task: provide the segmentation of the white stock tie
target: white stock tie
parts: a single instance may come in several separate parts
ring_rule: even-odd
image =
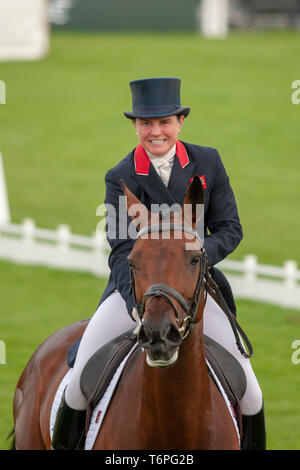
[[[170,177],[171,172],[174,161],[176,150],[176,145],[174,145],[165,155],[158,157],[153,155],[149,152],[147,150],[147,155],[148,155],[155,169],[165,185],[168,186],[168,184]]]
[[[169,181],[171,170],[171,163],[173,160],[173,158],[171,158],[171,162],[168,160],[160,162],[161,163],[157,166],[158,172],[164,184],[167,186]]]

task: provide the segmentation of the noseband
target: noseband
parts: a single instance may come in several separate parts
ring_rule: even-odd
[[[135,292],[133,270],[134,269],[130,268],[130,288],[134,299],[134,303],[141,321],[145,312],[147,298],[149,298],[148,305],[156,297],[162,297],[167,300],[174,310],[177,323],[179,326],[179,312],[177,307],[173,301],[176,300],[186,314],[182,324],[178,329],[183,339],[187,336],[195,324],[195,319],[200,301],[201,289],[204,284],[208,271],[207,256],[204,248],[200,248],[200,268],[196,286],[192,300],[189,304],[182,295],[177,290],[166,284],[161,283],[151,285],[144,294],[141,305],[137,300]],[[156,224],[150,225],[142,229],[137,235],[137,239],[148,233],[172,231],[179,231],[190,234],[191,234],[203,245],[198,233],[190,227],[179,224],[168,224],[160,223]]]

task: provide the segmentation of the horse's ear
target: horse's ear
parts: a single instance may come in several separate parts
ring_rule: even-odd
[[[186,222],[190,224],[195,229],[198,221],[202,215],[204,210],[204,192],[202,183],[200,177],[196,174],[192,179],[192,180],[186,191],[186,192],[182,208],[183,218]]]
[[[123,179],[120,179],[120,183],[126,198],[127,211],[135,225],[138,231],[142,228],[147,225],[148,221],[149,212],[145,205],[143,205],[139,199],[132,193],[126,185]]]

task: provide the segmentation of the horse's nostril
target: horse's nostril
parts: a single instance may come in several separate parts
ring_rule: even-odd
[[[175,325],[171,324],[168,329],[167,333],[165,337],[166,342],[172,345],[176,345],[176,346],[180,344],[182,340],[182,337],[179,331],[176,327]]]
[[[152,340],[151,332],[149,330],[145,325],[141,325],[141,327],[138,334],[138,340],[139,344],[145,347],[149,346]]]
[[[173,348],[179,346],[182,341],[182,337],[179,331],[175,325],[171,323],[166,326],[160,329],[156,329],[145,323],[141,325],[138,335],[138,341],[140,345],[144,348],[148,348],[151,346],[159,344],[165,344],[165,346]]]

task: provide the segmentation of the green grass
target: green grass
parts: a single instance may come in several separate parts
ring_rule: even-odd
[[[235,191],[245,235],[244,241],[235,254],[236,258],[248,253],[256,253],[261,263],[280,264],[287,259],[300,259],[300,246],[297,242],[300,220],[297,216],[300,191],[298,181],[300,162],[298,155],[300,144],[300,107],[291,103],[291,83],[300,77],[299,55],[300,51],[299,33],[293,32],[254,33],[232,34],[223,40],[206,40],[195,34],[57,34],[52,36],[50,53],[44,60],[26,63],[0,63],[0,78],[7,83],[7,104],[0,107],[0,149],[4,154],[12,214],[15,222],[31,215],[40,226],[55,228],[59,223],[68,223],[75,232],[90,234],[97,225],[96,209],[104,197],[104,176],[107,170],[136,145],[136,136],[130,121],[123,116],[123,111],[131,108],[131,98],[128,84],[130,80],[150,76],[178,76],[182,78],[182,103],[191,106],[191,113],[184,125],[181,135],[182,140],[217,147],[220,151]]]
[[[136,136],[131,123],[121,114],[132,105],[128,82],[133,79],[155,76],[176,76],[182,78],[182,104],[191,106],[191,112],[180,134],[182,140],[218,148],[234,188],[244,231],[244,240],[233,255],[236,260],[249,253],[255,253],[260,263],[281,264],[287,259],[300,260],[299,176],[300,120],[300,105],[292,105],[291,98],[293,81],[300,78],[299,55],[300,49],[299,32],[233,33],[223,40],[206,40],[195,34],[52,34],[50,54],[42,61],[30,62],[0,63],[0,79],[6,81],[7,105],[0,105],[0,150],[3,154],[13,222],[31,216],[39,226],[53,228],[62,223],[68,223],[74,233],[90,234],[97,226],[96,207],[104,201],[104,174],[136,145]],[[7,365],[0,365],[0,448],[6,446],[4,439],[12,424],[12,397],[18,376],[34,350],[42,340],[59,327],[90,315],[94,311],[105,282],[88,275],[0,263],[0,337],[7,345]],[[297,401],[299,386],[299,367],[291,363],[291,342],[299,337],[299,312],[239,300],[239,316],[255,347],[254,365],[265,396],[269,447],[275,449],[299,449],[299,407]]]
[[[12,417],[12,409],[13,395],[19,376],[36,348],[53,332],[66,325],[85,318],[89,318],[94,313],[105,285],[105,281],[86,274],[82,274],[51,270],[41,267],[20,266],[8,263],[0,262],[0,296],[1,300],[0,339],[6,343],[6,365],[0,365],[0,449],[6,446],[5,439],[13,424]]]
[[[300,419],[299,398],[300,376],[300,365],[293,364],[291,359],[293,353],[292,344],[295,339],[300,339],[300,312],[249,301],[237,301],[239,321],[245,329],[254,347],[254,355],[252,361],[253,367],[263,392],[265,402],[267,431],[268,449],[279,450],[295,450],[300,448],[300,432],[298,424]]]

